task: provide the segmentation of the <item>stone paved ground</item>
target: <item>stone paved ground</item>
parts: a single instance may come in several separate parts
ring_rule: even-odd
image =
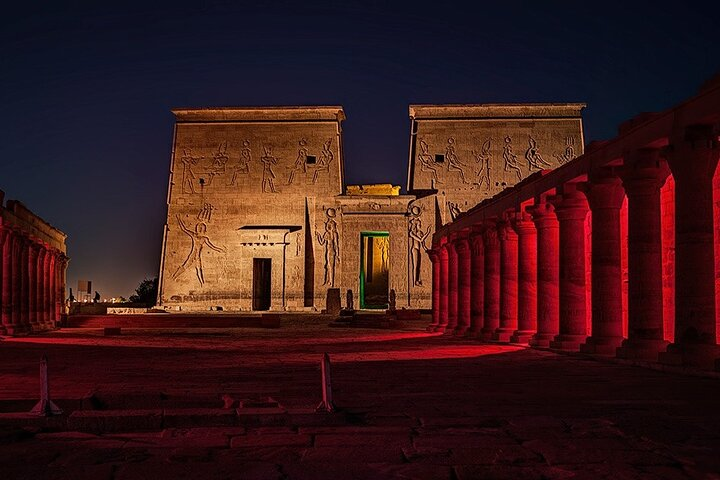
[[[91,391],[114,400],[116,408],[134,407],[161,392],[176,398],[207,398],[221,406],[222,393],[235,398],[272,397],[286,407],[311,407],[320,401],[318,362],[323,351],[331,354],[336,403],[343,409],[345,421],[337,425],[305,425],[168,428],[158,431],[96,434],[0,428],[0,478],[147,479],[174,478],[311,479],[461,479],[500,478],[647,479],[720,478],[720,380],[672,374],[510,346],[487,345],[412,331],[399,332],[331,329],[319,324],[270,330],[129,331],[118,337],[102,337],[97,330],[64,330],[43,336],[0,341],[0,399],[7,410],[14,400],[35,398],[37,390],[37,361],[43,352],[49,355],[54,397],[79,398]]]

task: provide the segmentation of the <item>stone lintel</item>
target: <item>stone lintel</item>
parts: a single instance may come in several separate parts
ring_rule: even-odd
[[[5,206],[0,205],[0,225],[5,225],[19,229],[36,238],[63,252],[66,252],[65,242],[67,235],[47,222],[31,211],[23,204],[16,200],[8,200]]]
[[[287,106],[267,107],[216,107],[194,108],[183,108],[171,109],[178,123],[189,122],[273,122],[295,121],[299,122],[332,121],[342,122],[346,118],[342,106]]]
[[[587,105],[583,103],[535,103],[531,104],[458,104],[436,105],[410,105],[409,110],[410,117],[415,120],[434,119],[463,119],[534,118],[581,118],[581,110]]]

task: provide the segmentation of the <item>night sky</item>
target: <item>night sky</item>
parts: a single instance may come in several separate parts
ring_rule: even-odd
[[[408,104],[419,103],[587,102],[584,113],[586,141],[614,137],[618,124],[640,112],[665,109],[694,94],[699,86],[720,69],[719,31],[720,7],[710,4],[607,2],[473,2],[474,8],[450,2],[259,2],[174,2],[163,5],[150,1],[138,4],[101,2],[44,2],[3,11],[0,20],[0,106],[0,188],[68,235],[68,286],[75,287],[78,279],[89,279],[104,298],[130,294],[143,278],[157,276],[166,206],[174,107],[274,105],[343,105],[348,118],[344,126],[347,183],[391,182],[405,187],[409,137]]]

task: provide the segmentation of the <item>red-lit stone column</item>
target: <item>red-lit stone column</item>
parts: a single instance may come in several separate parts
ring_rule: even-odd
[[[483,326],[484,310],[484,245],[482,232],[480,228],[476,228],[471,235],[470,238],[472,252],[471,267],[472,271],[471,278],[471,326],[467,336],[478,337]]]
[[[20,316],[20,324],[22,329],[26,331],[31,331],[29,302],[30,294],[30,277],[29,260],[30,240],[25,236],[21,236],[20,255],[21,282],[20,305],[21,309]]]
[[[467,232],[461,232],[458,238],[455,242],[455,249],[457,253],[458,273],[458,294],[457,325],[455,329],[454,334],[462,337],[470,328],[471,304],[471,254],[469,241]]]
[[[60,300],[60,314],[65,315],[69,314],[65,301],[66,289],[66,277],[68,265],[70,258],[63,254],[61,255],[62,259],[61,264],[58,274],[59,283],[58,288],[58,293]]]
[[[12,248],[11,252],[12,272],[11,282],[12,284],[12,303],[10,324],[6,326],[6,332],[10,335],[17,335],[27,333],[27,329],[22,325],[22,288],[23,278],[22,255],[22,247],[23,239],[16,231],[12,236]]]
[[[622,181],[628,200],[628,257],[629,267],[628,290],[628,337],[617,350],[617,356],[621,358],[657,361],[659,352],[665,349],[668,343],[664,340],[663,329],[662,255],[660,189],[670,172],[658,149],[642,149],[632,152],[626,159],[622,174]]]
[[[456,239],[453,236],[446,246],[448,254],[448,321],[445,332],[447,334],[452,334],[457,326],[458,316],[458,257],[455,243]]]
[[[48,328],[54,328],[56,320],[56,304],[57,298],[56,285],[56,281],[57,251],[51,249],[50,261],[50,265],[48,274],[49,278],[49,301],[48,305],[49,313],[49,319]]]
[[[687,365],[706,369],[715,368],[720,370],[720,350],[717,346],[717,328],[714,253],[714,227],[713,180],[720,156],[720,126],[699,125],[679,130],[679,138],[674,138],[667,155],[675,182],[676,231],[675,258],[675,341],[660,358],[661,362]]]
[[[45,252],[43,270],[43,312],[42,321],[44,328],[49,328],[51,319],[50,310],[51,301],[50,296],[50,278],[52,251],[46,247]]]
[[[537,282],[538,278],[537,267],[537,240],[536,229],[529,214],[521,208],[512,221],[514,229],[518,237],[518,327],[509,340],[514,343],[528,343],[531,338],[537,331]]]
[[[509,342],[510,338],[517,328],[518,322],[518,237],[507,219],[498,223],[498,234],[500,242],[500,311],[499,326],[492,337],[492,341],[503,342]]]
[[[45,306],[44,284],[45,272],[45,261],[46,251],[43,245],[41,243],[39,246],[37,264],[37,278],[36,301],[36,309],[37,313],[36,318],[36,322],[40,329],[44,328],[45,322],[44,318]]]
[[[591,180],[585,187],[585,191],[592,214],[591,292],[592,302],[592,334],[580,348],[582,352],[614,356],[623,339],[622,271],[621,256],[621,239],[620,212],[625,195],[621,180],[609,170],[604,170],[591,176]]]
[[[529,345],[539,347],[549,347],[550,342],[559,332],[559,224],[552,204],[541,198],[529,210],[536,228],[537,234],[537,332],[530,340]]]
[[[37,258],[38,248],[36,242],[31,242],[29,245],[28,260],[27,265],[29,281],[29,286],[27,294],[28,300],[28,315],[31,331],[38,331],[37,314],[37,307],[36,303],[37,295]]]
[[[439,332],[443,332],[446,330],[448,322],[448,258],[447,243],[440,246],[439,252],[440,274],[440,311],[439,324],[435,331]]]
[[[0,334],[6,334],[5,324],[9,324],[11,295],[10,291],[11,263],[9,254],[10,236],[10,230],[0,224]]]
[[[499,327],[500,309],[500,245],[496,226],[493,222],[488,224],[487,228],[483,231],[484,251],[484,269],[485,273],[484,278],[484,317],[483,326],[480,334],[480,338],[485,341],[491,340],[495,330]]]
[[[440,285],[441,281],[440,276],[440,268],[439,253],[437,249],[434,248],[427,251],[432,265],[432,322],[427,328],[427,332],[434,332],[440,324]]]
[[[587,336],[587,323],[585,236],[585,220],[589,209],[585,195],[578,191],[575,184],[565,184],[560,195],[553,198],[555,212],[559,222],[560,229],[560,318],[559,333],[550,344],[550,348],[575,351],[579,350],[579,345],[584,342]]]

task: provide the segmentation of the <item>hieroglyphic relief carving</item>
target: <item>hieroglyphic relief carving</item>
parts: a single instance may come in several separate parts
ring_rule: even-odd
[[[260,159],[263,165],[262,191],[265,192],[277,193],[274,183],[276,176],[271,166],[278,163],[278,158],[273,155],[271,145],[263,145],[264,154]]]
[[[183,221],[180,215],[176,215],[180,229],[191,238],[191,247],[187,257],[181,265],[172,275],[172,279],[175,280],[189,268],[194,266],[196,275],[201,287],[205,284],[202,260],[202,251],[205,246],[220,253],[226,252],[225,248],[214,245],[210,240],[206,234],[207,230],[207,225],[204,220],[200,220],[195,226],[194,230],[189,229]],[[198,215],[198,219],[205,218],[209,220],[212,209],[211,204],[206,204]]]
[[[295,235],[296,241],[296,251],[295,255],[300,257],[302,250],[301,244],[302,236],[300,232],[299,232]]]
[[[219,144],[217,151],[212,154],[213,161],[210,167],[208,174],[209,175],[208,186],[212,184],[214,177],[225,173],[227,163],[229,159],[227,152],[227,141]]]
[[[212,213],[215,208],[212,204],[208,203],[204,203],[197,216],[198,221],[205,223],[209,223],[211,219]]]
[[[566,146],[565,151],[561,154],[556,154],[554,155],[558,160],[560,164],[564,164],[576,158],[576,155],[574,147],[575,143],[575,136],[567,136],[566,139]]]
[[[438,178],[436,166],[432,156],[429,152],[429,145],[424,140],[420,140],[420,152],[418,155],[418,159],[420,162],[421,171],[426,172],[430,172],[432,181],[436,183],[441,183]]]
[[[455,137],[449,137],[447,143],[445,158],[448,166],[448,171],[452,171],[454,170],[459,172],[463,183],[470,183],[466,180],[463,167],[466,167],[466,165],[460,161],[455,151]]]
[[[237,165],[233,169],[233,175],[231,181],[229,185],[234,187],[236,184],[238,175],[243,174],[249,174],[249,164],[252,158],[252,154],[249,140],[243,140],[243,146],[240,151],[240,157]]]
[[[320,245],[324,247],[325,251],[324,278],[323,285],[329,285],[334,288],[336,265],[339,260],[340,254],[339,239],[339,235],[336,221],[334,219],[337,211],[333,208],[328,208],[326,211],[325,229],[323,234],[317,233],[317,239]]]
[[[522,172],[518,163],[517,158],[513,151],[512,146],[512,140],[510,136],[506,136],[504,140],[505,144],[503,149],[504,169],[506,173],[511,170],[515,172],[519,181],[522,180]]]
[[[330,148],[332,142],[332,138],[329,138],[323,145],[319,160],[316,165],[313,177],[312,183],[315,184],[318,178],[320,172],[325,171],[329,172],[329,167],[334,158],[334,155]]]
[[[376,237],[375,241],[376,241],[380,250],[381,254],[381,261],[382,269],[386,271],[389,270],[389,261],[388,263],[389,258],[388,254],[389,254],[389,237]]]
[[[427,252],[426,240],[430,233],[430,226],[424,232],[422,228],[422,221],[420,217],[421,211],[420,206],[414,205],[409,209],[408,233],[410,240],[410,249],[409,254],[412,268],[411,273],[414,286],[422,286],[421,273],[421,267],[422,251]]]
[[[492,155],[490,150],[491,148],[491,139],[489,138],[482,144],[480,152],[472,151],[477,163],[479,164],[479,169],[477,172],[478,185],[481,186],[486,183],[488,190],[490,187],[490,172],[491,166],[490,166]]]
[[[532,136],[528,136],[528,142],[529,146],[525,153],[525,157],[528,162],[528,168],[531,172],[534,169],[541,170],[545,167],[551,166],[551,164],[544,160],[542,156],[539,151],[536,140]]]
[[[180,158],[181,163],[183,164],[182,177],[182,193],[195,193],[194,182],[196,175],[192,168],[200,162],[204,157],[193,156],[190,148],[183,149],[183,154]]]
[[[308,150],[306,147],[307,143],[306,139],[302,138],[299,143],[298,155],[294,165],[291,169],[289,177],[287,184],[289,185],[293,183],[296,174],[300,171],[306,174],[307,170],[307,163]]]
[[[458,216],[462,213],[458,204],[453,202],[447,202],[448,208],[451,218],[452,221],[455,221]]]

